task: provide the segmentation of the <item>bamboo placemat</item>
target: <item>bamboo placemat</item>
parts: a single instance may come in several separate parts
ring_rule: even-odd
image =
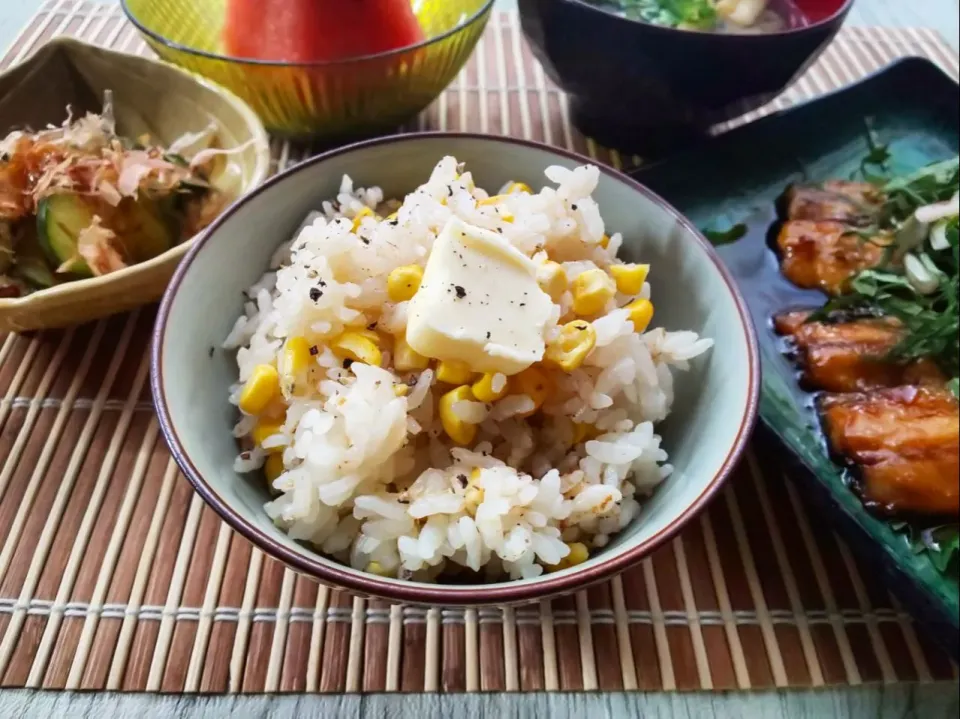
[[[860,570],[845,545],[807,513],[794,487],[757,445],[713,505],[671,544],[621,577],[572,597],[519,608],[456,609],[395,606],[319,586],[265,556],[222,524],[181,477],[162,443],[149,401],[147,345],[154,309],[147,309],[65,331],[0,338],[0,683],[5,686],[174,692],[580,690],[746,689],[957,680],[957,667],[924,639],[886,591]],[[636,161],[601,149],[571,129],[565,99],[549,82],[526,48],[515,14],[501,14],[493,20],[470,65],[414,126],[514,134],[570,147],[618,166]],[[900,55],[927,55],[957,76],[957,54],[929,31],[846,29],[813,69],[771,107],[779,107],[852,81]],[[0,67],[19,62],[46,40],[64,33],[137,54],[149,51],[116,7],[64,0],[47,4],[3,57]],[[301,160],[310,150],[274,143],[279,168]]]

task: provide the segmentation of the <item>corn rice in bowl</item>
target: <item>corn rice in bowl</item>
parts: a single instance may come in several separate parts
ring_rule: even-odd
[[[152,389],[161,429],[188,481],[225,521],[269,555],[325,583],[397,601],[448,604],[517,603],[579,589],[629,567],[669,538],[705,505],[733,469],[755,420],[759,378],[755,339],[741,299],[717,257],[690,224],[652,193],[623,175],[574,154],[521,140],[468,134],[426,133],[363,142],[300,163],[232,206],[181,264],[159,310],[152,353]],[[645,382],[624,382],[630,366]]]
[[[277,497],[265,505],[267,513],[289,536],[359,570],[423,582],[471,571],[488,580],[530,578],[583,562],[637,516],[642,501],[672,470],[654,425],[667,417],[672,404],[674,377],[714,344],[692,332],[654,328],[647,264],[618,261],[621,235],[608,235],[592,193],[600,177],[597,166],[547,168],[548,185],[538,191],[514,182],[492,195],[477,187],[468,169],[448,155],[438,163],[428,180],[400,203],[385,201],[380,188],[358,188],[345,176],[337,198],[325,203],[274,256],[274,267],[248,293],[250,300],[224,346],[238,351],[239,380],[229,395],[242,414],[233,432],[244,445],[234,466],[239,472],[263,470]]]

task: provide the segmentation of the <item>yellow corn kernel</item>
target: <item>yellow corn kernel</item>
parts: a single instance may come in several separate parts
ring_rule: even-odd
[[[350,330],[368,339],[379,347],[381,346],[382,338],[380,334],[374,330],[365,327],[352,329]]]
[[[367,564],[366,571],[369,573],[384,577],[391,576],[392,572],[384,568],[378,561],[372,561]]]
[[[477,206],[490,206],[495,205],[505,199],[507,195],[494,195],[477,201]]]
[[[394,384],[394,392],[397,397],[404,397],[408,395],[410,389],[408,385],[402,383]]]
[[[331,348],[339,356],[374,366],[380,366],[382,359],[382,355],[375,342],[357,331],[345,331],[331,342]]]
[[[637,299],[625,306],[629,313],[629,318],[633,324],[636,332],[644,332],[650,323],[654,313],[654,306],[648,299]]]
[[[279,375],[275,367],[271,365],[262,364],[256,366],[241,392],[239,399],[239,408],[245,413],[251,415],[258,415],[268,406],[273,399],[280,395],[280,388]]]
[[[503,377],[503,385],[498,391],[494,391],[493,386],[493,379],[497,373],[485,373],[472,385],[472,390],[473,394],[478,401],[485,402],[493,402],[505,396],[508,390],[508,382]]]
[[[404,372],[414,370],[425,370],[429,365],[429,358],[419,354],[409,346],[403,335],[398,335],[395,339],[393,359],[394,369],[400,372]]]
[[[511,182],[507,187],[504,194],[509,195],[519,193],[533,194],[533,190],[527,184],[520,182]]]
[[[284,347],[283,364],[283,388],[286,393],[293,393],[294,383],[309,366],[311,361],[310,344],[303,336],[295,336],[287,339]]]
[[[387,279],[388,298],[394,302],[399,302],[411,300],[418,290],[423,277],[423,268],[414,264],[398,267],[390,272]]]
[[[282,453],[269,454],[264,465],[264,473],[268,483],[272,483],[285,471]]]
[[[570,553],[564,559],[566,566],[575,566],[584,562],[589,558],[589,551],[585,544],[578,542],[566,544],[570,549]]]
[[[607,303],[615,295],[615,283],[606,273],[599,269],[590,269],[577,276],[573,283],[573,309],[575,313],[581,316],[595,315],[603,310]]]
[[[458,445],[469,445],[475,438],[477,431],[477,426],[463,421],[453,412],[453,405],[458,402],[472,400],[473,396],[469,386],[463,385],[448,392],[440,398],[438,411],[444,431]]]
[[[560,334],[547,345],[544,356],[545,361],[558,367],[566,372],[571,372],[581,366],[596,344],[596,332],[592,324],[583,320],[578,320],[565,324],[560,329]]]
[[[261,447],[266,439],[280,432],[282,425],[275,423],[261,421],[254,429],[251,434],[251,437],[257,446]],[[273,453],[282,452],[285,447],[279,446],[265,450],[269,453]]]
[[[464,363],[456,361],[440,361],[437,366],[436,377],[438,381],[450,384],[465,384],[472,379],[473,373],[468,366]]]
[[[483,501],[484,497],[484,489],[477,487],[470,487],[467,491],[464,497],[464,505],[466,510],[472,515]]]
[[[640,292],[649,273],[650,266],[647,264],[616,264],[610,266],[609,271],[614,280],[618,291],[624,294],[631,295],[635,295]]]
[[[593,439],[600,435],[600,431],[594,425],[586,423],[573,423],[573,440],[575,444]]]
[[[533,409],[517,416],[527,417],[533,414],[542,406],[550,392],[551,388],[550,380],[542,370],[535,366],[532,366],[510,378],[511,390],[514,394],[525,395],[531,398],[535,405]]]
[[[471,472],[468,483],[468,487],[464,497],[465,508],[471,515],[475,514],[476,510],[483,501],[484,497],[484,492],[483,488],[477,486],[477,482],[481,474],[481,468],[474,468]]]
[[[478,201],[477,205],[479,207],[496,205],[506,198],[508,195],[495,195]],[[511,223],[514,221],[515,217],[506,207],[498,207],[497,211],[500,217],[504,222]]]
[[[605,249],[609,246],[610,241],[610,237],[606,234],[604,234],[601,239],[599,244]]]
[[[541,289],[555,301],[559,301],[561,297],[566,290],[568,285],[566,273],[562,265],[553,261],[546,261],[537,269],[537,280]]]
[[[373,210],[367,207],[363,207],[355,216],[353,220],[352,231],[355,232],[359,229],[364,218],[369,217],[374,217],[376,216]]]

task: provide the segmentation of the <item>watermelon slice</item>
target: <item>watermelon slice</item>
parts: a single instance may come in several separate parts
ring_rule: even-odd
[[[223,40],[227,51],[233,57],[259,60],[293,62],[297,63],[333,61],[374,54],[414,45],[424,40],[424,34],[408,0],[228,0]]]

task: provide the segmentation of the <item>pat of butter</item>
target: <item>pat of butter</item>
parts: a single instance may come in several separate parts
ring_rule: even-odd
[[[448,361],[461,361],[477,372],[517,374],[542,358],[545,350],[544,331],[552,311],[552,299],[540,289],[536,279],[536,265],[498,233],[466,224],[458,218],[451,218],[438,236],[432,248],[419,289],[409,303],[406,341],[415,351],[425,356]]]

